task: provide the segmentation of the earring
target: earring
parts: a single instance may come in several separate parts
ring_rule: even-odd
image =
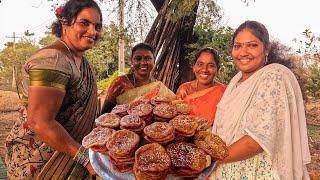
[[[267,65],[268,61],[268,53],[265,58],[265,61],[264,65]]]

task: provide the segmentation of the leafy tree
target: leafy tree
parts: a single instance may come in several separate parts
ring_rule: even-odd
[[[51,34],[47,34],[47,36],[43,38],[39,41],[39,44],[43,46],[46,46],[52,43],[57,40],[57,37],[55,35]]]
[[[119,34],[118,28],[113,22],[112,24],[105,26],[104,26],[101,38],[95,47],[91,49],[86,52],[86,56],[92,63],[96,72],[96,76],[98,80],[101,80],[108,77],[108,76],[112,74],[117,70],[118,64],[118,50],[119,38],[118,34]],[[125,41],[127,45],[124,49],[130,49],[130,46],[132,42],[132,40],[131,36],[127,35],[125,35]],[[127,59],[126,64],[128,65],[130,64],[129,57],[129,51],[125,51],[125,59]]]
[[[316,36],[310,29],[306,29],[302,34],[304,35],[304,38],[300,40],[294,39],[294,40],[297,44],[298,42],[299,48],[297,52],[301,57],[302,61],[302,65],[304,69],[302,74],[302,78],[304,81],[304,87],[303,91],[304,95],[309,97],[316,98],[320,98],[320,44],[320,36]]]
[[[312,98],[319,99],[320,97],[320,62],[315,62],[308,66],[307,73],[306,94],[310,97],[314,97]]]
[[[21,82],[21,71],[22,67],[27,59],[31,56],[32,53],[38,49],[38,47],[32,43],[27,41],[23,41],[18,43],[12,44],[14,43],[9,43],[7,47],[0,53],[0,72],[1,76],[0,80],[1,88],[5,89],[9,89],[11,88],[11,84],[16,83],[11,81],[13,81],[13,73],[15,77],[17,82]],[[16,71],[16,73],[13,72]],[[7,78],[10,77],[12,78]]]

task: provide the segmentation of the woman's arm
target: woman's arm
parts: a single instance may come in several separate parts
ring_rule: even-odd
[[[110,113],[112,109],[116,106],[116,97],[121,94],[124,93],[124,89],[123,89],[121,84],[112,83],[108,89],[104,102],[104,103],[101,110],[101,114],[108,113]]]
[[[78,150],[81,145],[75,141],[64,128],[61,124],[56,121],[55,118],[61,106],[63,99],[65,95],[65,90],[49,87],[40,86],[34,87],[31,86],[29,89],[28,110],[28,118],[27,123],[29,128],[42,140],[52,148],[61,152],[63,152],[73,157],[74,157]]]
[[[218,162],[218,164],[239,161],[250,158],[257,154],[261,153],[263,150],[261,147],[254,139],[247,135],[244,136],[237,141],[229,146],[228,148],[229,154],[226,158],[221,161]]]
[[[116,97],[124,93],[125,91],[125,89],[130,89],[134,88],[134,87],[129,80],[127,76],[120,76],[113,80],[113,81],[109,87],[108,87],[104,102],[104,103],[102,107],[101,114],[106,113],[110,113],[112,109],[116,106]],[[129,87],[126,87],[127,86]]]
[[[187,95],[192,93],[192,83],[193,81],[185,83],[181,85],[180,85],[176,92],[176,95],[177,99],[183,100]]]
[[[51,87],[47,87],[41,86],[34,87],[30,86],[28,94],[28,115],[27,124],[30,130],[34,132],[39,138],[49,146],[55,150],[65,153],[72,157],[75,156],[80,146],[80,144],[74,140],[61,124],[56,121],[55,118],[61,106],[63,99],[65,95],[65,90]],[[90,162],[87,166],[87,168],[91,174],[95,174],[92,168]]]

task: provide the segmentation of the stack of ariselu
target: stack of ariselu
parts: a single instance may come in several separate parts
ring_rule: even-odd
[[[208,124],[206,119],[202,117],[190,115],[192,108],[187,104],[184,101],[159,97],[156,97],[150,100],[142,99],[136,100],[128,104],[118,105],[109,113],[102,114],[95,122],[97,127],[83,139],[83,146],[92,150],[102,153],[108,156],[114,170],[121,172],[132,171],[136,179],[142,180],[161,179],[165,179],[168,174],[181,177],[196,177],[206,168],[210,166],[212,160],[214,161],[223,159],[228,155],[228,151],[225,142],[219,137],[208,130]]]

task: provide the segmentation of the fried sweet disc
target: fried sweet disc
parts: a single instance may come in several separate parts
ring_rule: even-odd
[[[171,167],[174,169],[178,169],[183,170],[181,169],[192,171],[188,174],[195,174],[199,173],[207,167],[207,160],[206,156],[207,154],[201,149],[195,146],[194,144],[182,142],[177,142],[179,143],[172,143],[167,146],[166,149],[167,152],[170,157],[171,161]]]
[[[150,115],[152,113],[153,107],[150,103],[149,101],[142,100],[138,100],[136,101],[135,101],[129,104],[128,111],[129,114],[133,115],[137,115],[141,117],[144,117]]]
[[[190,115],[190,114],[192,110],[192,106],[184,102],[185,103],[179,103],[175,104],[177,111],[179,114]]]
[[[118,128],[120,124],[120,116],[117,115],[112,113],[107,113],[103,114],[96,119],[95,122],[96,125],[99,126],[111,128]]]
[[[128,156],[133,155],[139,143],[140,139],[139,135],[131,131],[124,129],[115,132],[110,139],[107,144],[108,153],[114,154],[116,156]]]
[[[199,125],[199,123],[195,120],[193,116],[189,115],[179,115],[168,122],[175,128],[176,132],[177,132],[184,136],[188,137],[193,136],[197,129]]]
[[[207,117],[199,116],[194,116],[194,118],[199,124],[198,130],[205,130],[210,128],[209,124],[208,123],[208,119]]]
[[[93,151],[104,152],[106,151],[106,144],[112,135],[114,132],[115,134],[115,130],[109,128],[97,127],[90,132],[90,133],[84,137],[82,141],[82,145],[86,148],[91,148]]]
[[[127,109],[128,111],[128,104],[124,104],[120,105],[116,105],[112,110],[111,113],[112,113],[119,115],[121,117],[123,117],[128,114]]]
[[[162,180],[166,179],[167,173],[168,172],[143,172],[139,170],[135,164],[133,166],[133,172],[136,180]]]
[[[176,106],[171,104],[165,103],[161,103],[156,105],[155,106],[153,110],[153,114],[158,117],[165,119],[170,119],[176,116],[178,112],[177,113],[177,109]]]
[[[174,99],[167,97],[160,96],[156,96],[152,98],[151,97],[150,103],[151,101],[151,104],[155,106],[156,105],[162,103],[172,103],[170,102]]]
[[[162,139],[172,135],[173,133],[174,135],[174,130],[173,126],[168,123],[164,122],[155,122],[149,125],[144,128],[144,134],[149,137],[156,140],[159,139],[161,140]]]
[[[216,135],[211,132],[205,131],[198,131],[194,137],[194,142],[197,146],[198,147],[202,149],[206,152],[215,160],[221,160],[228,156],[228,151],[227,147],[225,143],[220,137]]]
[[[135,115],[127,115],[123,117],[122,117],[120,121],[120,128],[123,129],[134,129],[139,128],[143,125],[143,121],[139,116]]]
[[[174,140],[175,138],[174,134],[172,135],[162,139],[153,139],[147,136],[144,136],[144,140],[145,139],[147,143],[158,143],[164,145],[165,145]]]
[[[163,172],[168,171],[169,168],[171,164],[171,161],[169,156],[166,151],[160,144],[156,143],[150,143],[152,144],[147,144],[140,147],[135,153],[135,165],[139,171],[146,172]]]

